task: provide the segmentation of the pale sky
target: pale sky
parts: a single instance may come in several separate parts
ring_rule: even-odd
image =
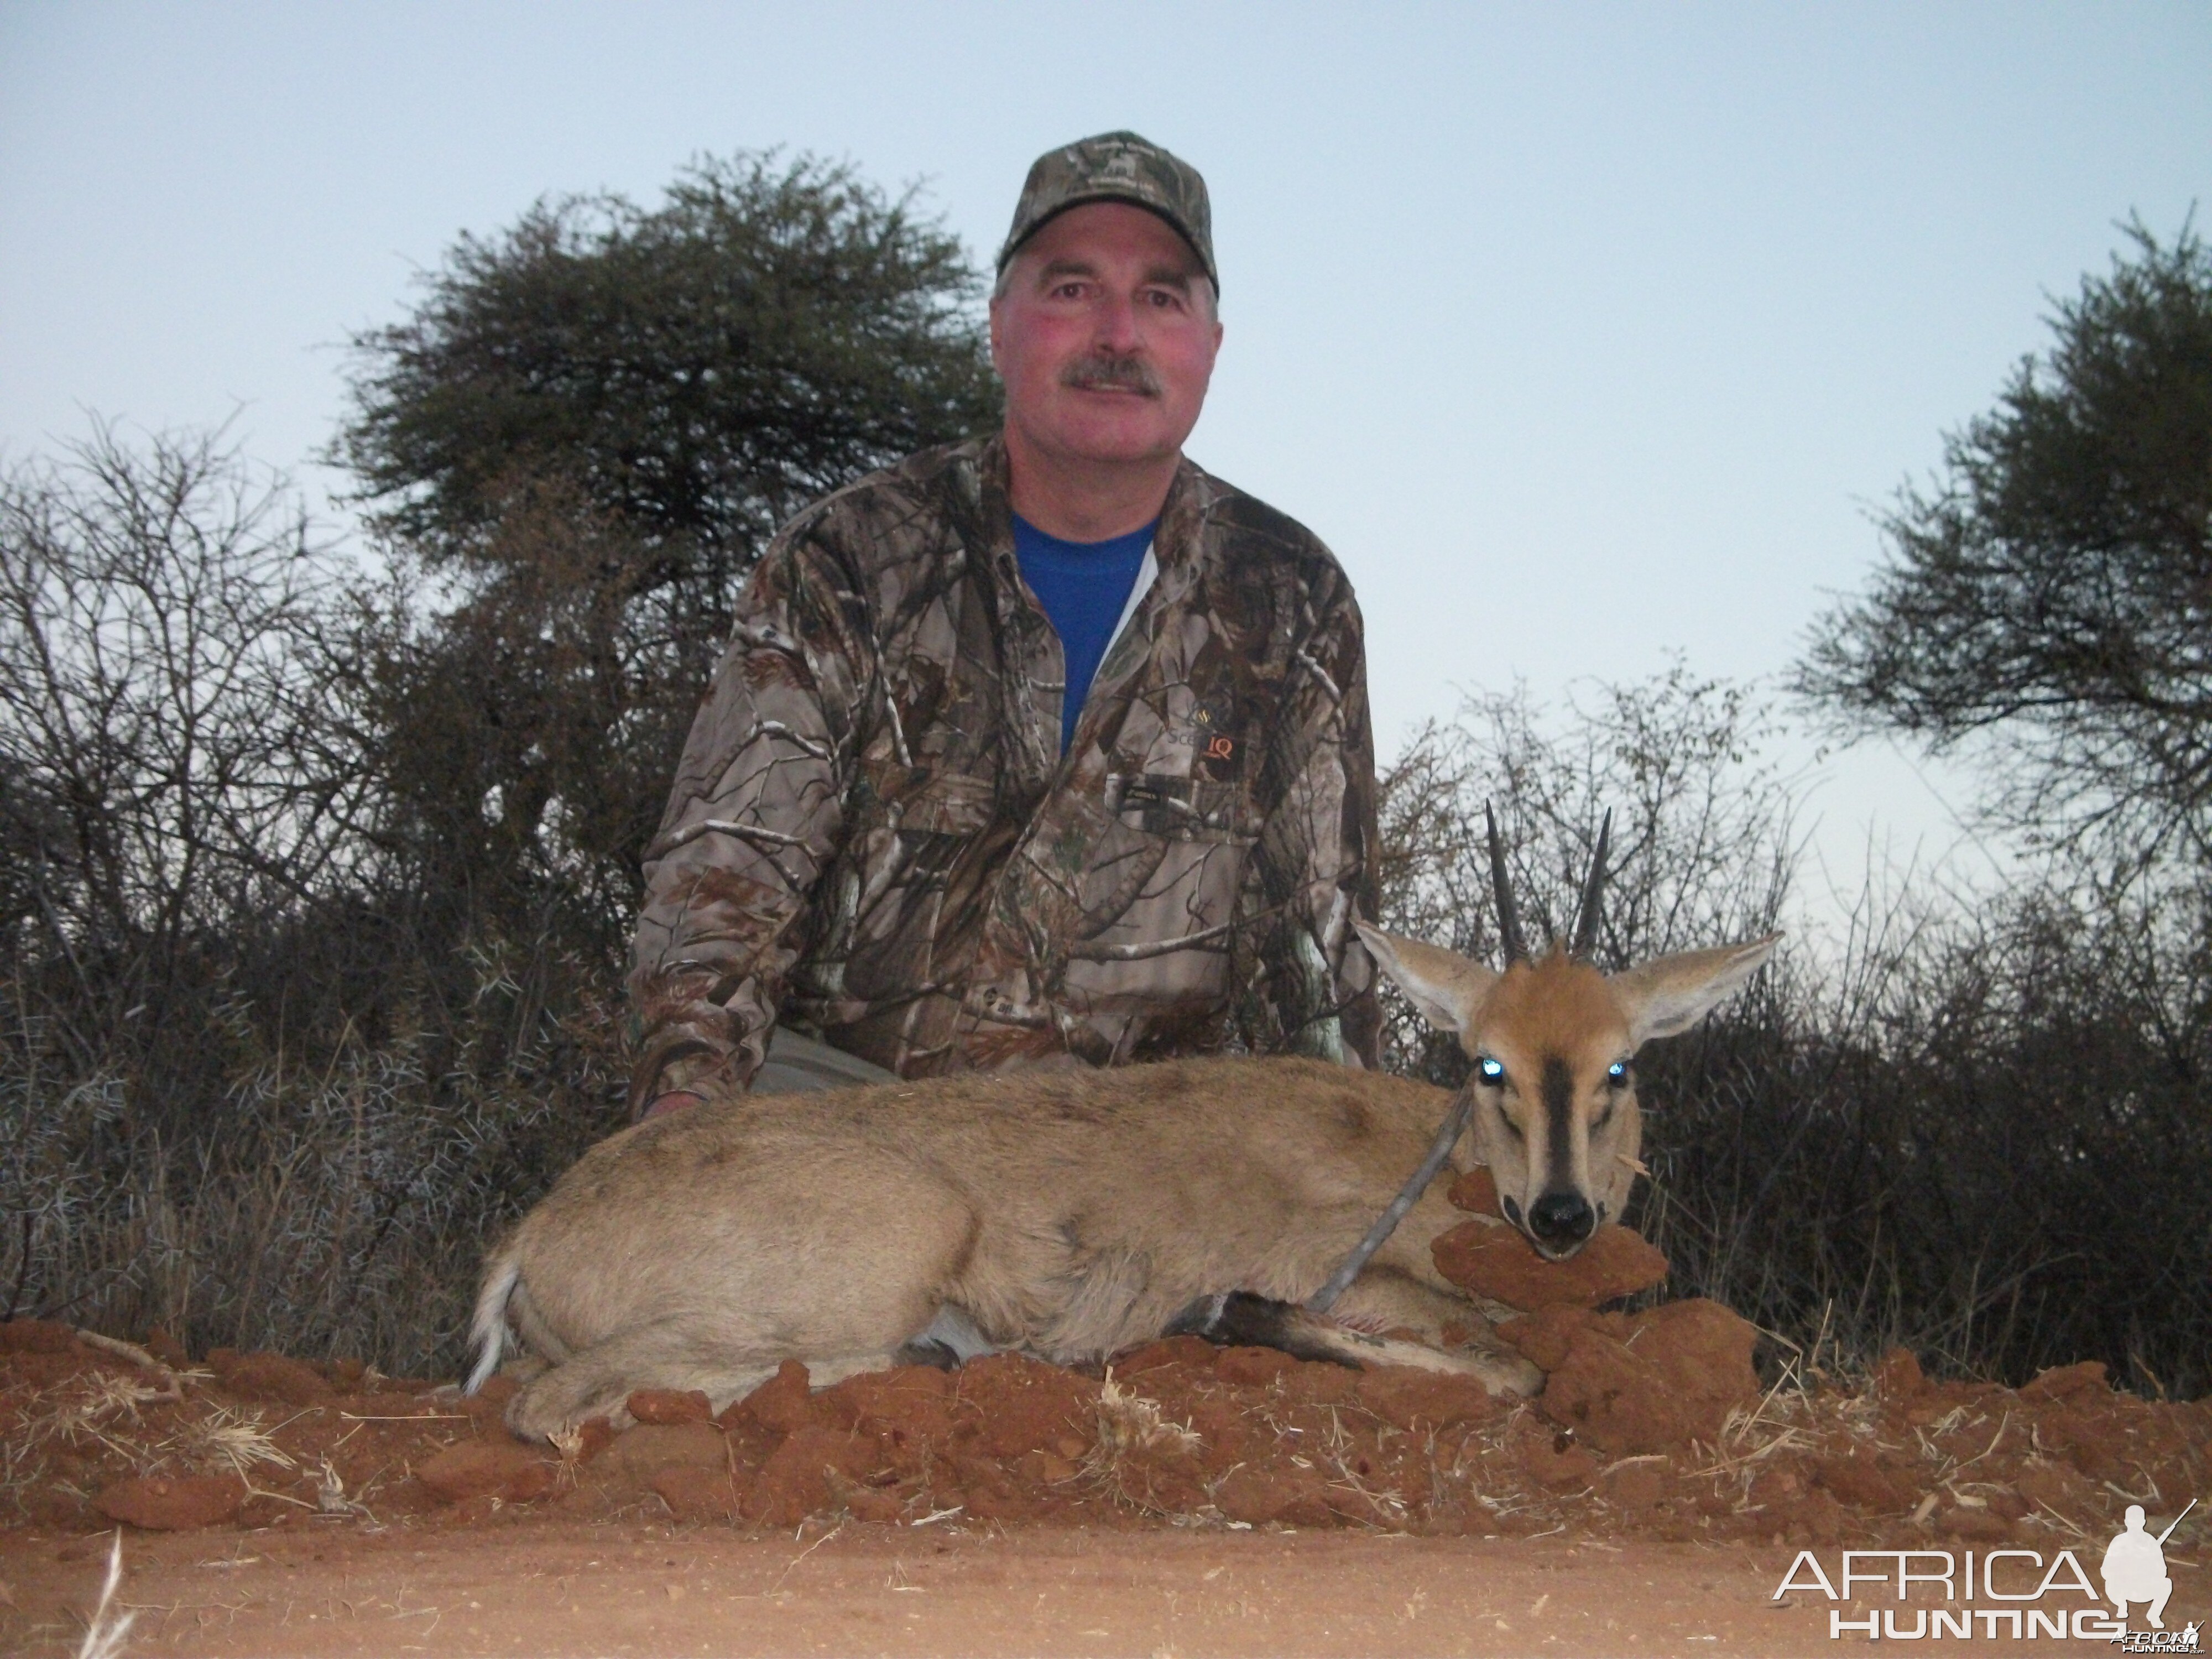
[[[1518,677],[1551,699],[1577,677],[1640,678],[1679,650],[1696,672],[1741,679],[1778,674],[1826,595],[1856,588],[1881,550],[1866,513],[1938,461],[1942,432],[1987,409],[2015,362],[2043,343],[2048,302],[2108,262],[2130,211],[2166,237],[2212,191],[2212,7],[2203,3],[1741,5],[678,4],[59,4],[0,0],[0,449],[17,457],[83,431],[88,410],[154,427],[236,422],[249,452],[321,486],[310,464],[340,416],[345,336],[395,318],[460,231],[497,232],[541,194],[611,189],[650,203],[688,157],[776,144],[845,159],[889,186],[914,181],[980,258],[996,249],[1030,160],[1077,136],[1131,126],[1198,165],[1212,186],[1228,342],[1192,455],[1319,532],[1350,570],[1367,616],[1377,745],[1387,759],[1413,722]],[[1942,855],[1966,786],[1877,750],[1826,763],[1812,803],[1832,874],[1874,836]]]

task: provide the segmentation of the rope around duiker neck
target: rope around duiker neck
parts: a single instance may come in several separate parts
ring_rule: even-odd
[[[1441,1170],[1468,1123],[1473,1105],[1472,1090],[1462,1089],[1437,1132],[1425,1158],[1357,1246],[1347,1255],[1322,1287],[1304,1304],[1308,1310],[1325,1314],[1358,1274]]]

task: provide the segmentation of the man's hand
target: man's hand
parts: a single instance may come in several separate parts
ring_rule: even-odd
[[[686,1090],[675,1090],[660,1094],[649,1103],[641,1115],[641,1121],[705,1103],[705,1097],[696,1091]]]

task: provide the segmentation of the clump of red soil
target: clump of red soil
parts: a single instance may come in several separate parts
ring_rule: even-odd
[[[1549,1261],[1541,1257],[1521,1231],[1505,1223],[1490,1170],[1479,1166],[1455,1180],[1449,1194],[1451,1203],[1477,1218],[1441,1236],[1431,1248],[1437,1269],[1445,1278],[1483,1298],[1530,1313],[1557,1307],[1589,1308],[1656,1286],[1668,1276],[1667,1257],[1632,1230],[1613,1223],[1601,1226],[1579,1252],[1565,1261]]]
[[[1438,1270],[1448,1279],[1482,1297],[1531,1312],[1558,1307],[1589,1308],[1652,1287],[1668,1277],[1667,1258],[1631,1230],[1612,1223],[1600,1227],[1580,1252],[1565,1262],[1546,1261],[1519,1231],[1503,1222],[1475,1218],[1438,1237],[1431,1249]]]
[[[810,1518],[890,1525],[963,1522],[1381,1528],[1434,1534],[1638,1533],[1666,1539],[1752,1537],[1807,1544],[1952,1539],[2027,1544],[2109,1534],[2127,1502],[2142,1501],[2159,1527],[2212,1485],[2212,1402],[2155,1403],[2113,1391],[2095,1364],[2048,1370],[2021,1389],[1927,1379],[1910,1353],[1893,1352],[1862,1385],[1758,1388],[1750,1327],[1712,1302],[1687,1300],[1629,1314],[1594,1310],[1587,1279],[1498,1328],[1549,1376],[1533,1402],[1492,1396],[1471,1379],[1413,1370],[1360,1370],[1176,1337],[1122,1354],[1097,1376],[1001,1354],[950,1372],[913,1368],[854,1376],[817,1391],[797,1363],[714,1418],[703,1395],[641,1390],[628,1402],[637,1425],[618,1434],[599,1419],[551,1447],[515,1441],[500,1419],[514,1382],[495,1377],[481,1396],[378,1375],[356,1363],[213,1352],[198,1366],[159,1332],[136,1347],[27,1320],[0,1326],[0,1523],[64,1528],[511,1523],[539,1515],[676,1519],[701,1525],[789,1528]]]
[[[1688,1442],[1720,1443],[1731,1411],[1756,1403],[1760,1387],[1752,1363],[1755,1334],[1749,1325],[1716,1303],[1697,1298],[1663,1305],[1637,1315],[1601,1314],[1580,1308],[1554,1307],[1504,1324],[1499,1334],[1548,1374],[1538,1404],[1547,1417],[1598,1450],[1618,1455],[1654,1454]]]
[[[187,1476],[121,1479],[102,1486],[96,1499],[98,1508],[111,1518],[148,1530],[191,1530],[228,1521],[238,1513],[246,1496],[244,1483],[234,1476]]]

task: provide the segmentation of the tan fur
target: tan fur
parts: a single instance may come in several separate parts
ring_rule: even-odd
[[[477,1386],[497,1364],[511,1328],[548,1367],[517,1393],[507,1416],[518,1433],[546,1436],[595,1414],[623,1419],[627,1395],[644,1387],[703,1389],[720,1407],[764,1380],[787,1357],[804,1359],[817,1385],[886,1364],[944,1308],[962,1310],[990,1340],[1062,1363],[1095,1362],[1160,1333],[1192,1304],[1232,1291],[1300,1304],[1318,1289],[1420,1163],[1451,1102],[1442,1090],[1309,1060],[1217,1059],[1094,1071],[963,1076],[831,1092],[731,1099],[647,1121],[595,1146],[557,1184],[491,1258],[477,1310]],[[1463,1370],[1504,1391],[1534,1393],[1542,1375],[1491,1336],[1475,1304],[1436,1272],[1430,1244],[1466,1218],[1446,1203],[1444,1188],[1486,1145],[1480,1100],[1475,1128],[1332,1312],[1293,1316],[1297,1341],[1355,1360]],[[1462,1021],[1498,988],[1519,1025],[1480,1024],[1492,1042],[1568,1047],[1585,1060],[1632,1034],[1636,1015],[1590,1030],[1618,1012],[1573,978],[1519,969],[1502,976],[1439,951],[1361,930],[1395,976],[1422,984],[1425,1011]],[[1595,1185],[1625,1197],[1629,1175],[1607,1170]],[[1477,1333],[1455,1352],[1443,1351],[1445,1324]],[[1421,1344],[1380,1338],[1405,1328]]]
[[[638,1126],[592,1149],[521,1224],[489,1264],[487,1297],[509,1285],[505,1307],[531,1348],[556,1363],[517,1396],[509,1419],[520,1431],[540,1435],[620,1406],[635,1387],[701,1388],[718,1401],[741,1394],[791,1356],[805,1358],[817,1380],[884,1363],[947,1303],[963,1310],[991,1340],[1064,1362],[1094,1361],[1158,1334],[1194,1300],[1228,1290],[1298,1303],[1316,1291],[1417,1165],[1450,1103],[1443,1091],[1311,1060],[1216,1060],[1068,1073],[1011,1073],[720,1102]],[[1436,1340],[1445,1316],[1469,1324],[1470,1304],[1434,1270],[1428,1243],[1462,1218],[1443,1197],[1450,1173],[1469,1166],[1466,1142],[1340,1307],[1351,1318],[1374,1309]],[[1534,1384],[1526,1362],[1495,1348],[1468,1362],[1504,1386]]]
[[[1370,951],[1433,1024],[1455,1032],[1478,1072],[1468,1085],[1476,1096],[1471,1129],[1477,1160],[1488,1165],[1510,1214],[1541,1253],[1559,1258],[1574,1252],[1537,1236],[1528,1219],[1547,1191],[1570,1190],[1589,1202],[1599,1224],[1620,1220],[1640,1164],[1641,1121],[1632,1070],[1618,1088],[1607,1081],[1609,1067],[1631,1061],[1646,1041],[1686,1030],[1766,960],[1779,936],[1661,958],[1610,977],[1556,945],[1542,959],[1513,963],[1501,974],[1419,942],[1401,940],[1362,924],[1360,931]],[[1545,1095],[1546,1073],[1554,1063],[1564,1071],[1570,1108],[1561,1141]],[[1486,1056],[1503,1065],[1504,1080],[1495,1088],[1480,1085],[1480,1062]]]

